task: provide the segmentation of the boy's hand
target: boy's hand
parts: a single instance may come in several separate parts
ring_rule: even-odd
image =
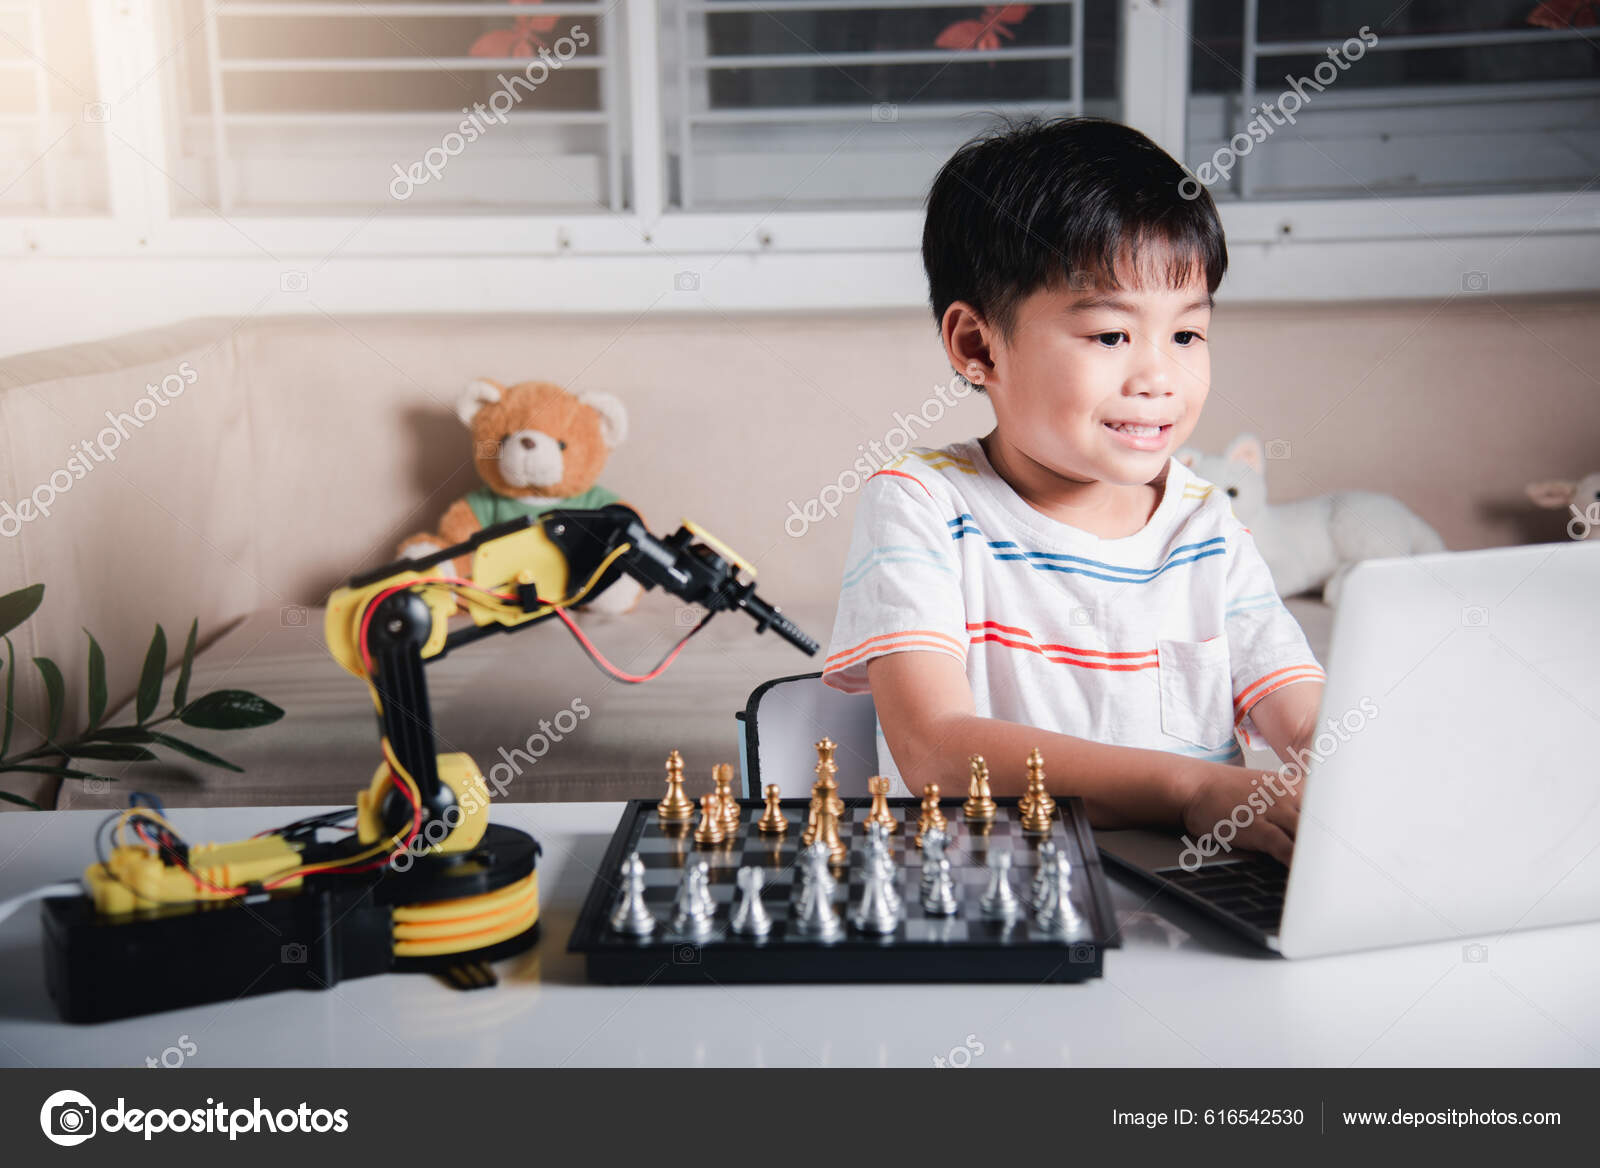
[[[1227,845],[1266,853],[1287,866],[1291,860],[1300,804],[1300,786],[1287,783],[1279,774],[1213,762],[1194,761],[1184,765],[1179,781],[1188,793],[1181,803],[1182,827],[1196,839],[1209,833],[1215,839],[1220,824],[1224,833],[1234,832]]]

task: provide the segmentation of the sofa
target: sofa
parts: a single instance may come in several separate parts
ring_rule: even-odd
[[[867,443],[901,427],[927,445],[988,431],[993,413],[981,395],[925,410],[951,378],[926,312],[648,314],[640,317],[336,317],[323,313],[198,320],[98,342],[0,359],[0,503],[26,498],[108,425],[119,430],[114,459],[98,461],[49,499],[49,512],[7,524],[0,545],[0,593],[43,581],[44,605],[12,634],[19,660],[49,655],[65,672],[68,728],[84,720],[86,628],[106,647],[113,707],[130,699],[153,626],[160,622],[174,651],[196,617],[203,643],[191,689],[251,689],[285,709],[284,720],[251,731],[193,733],[194,740],[246,768],[238,775],[188,762],[94,764],[115,783],[0,778],[6,788],[59,808],[124,806],[128,790],[152,791],[171,806],[348,803],[377,766],[376,731],[365,687],[336,666],[323,645],[321,601],[350,574],[393,560],[400,538],[432,527],[450,501],[474,485],[470,440],[451,408],[469,378],[538,379],[619,394],[630,408],[632,432],[601,480],[640,507],[657,535],[692,517],[757,565],[759,590],[826,646],[850,531],[850,497],[836,485]],[[1275,499],[1353,486],[1396,494],[1458,548],[1561,538],[1559,519],[1522,499],[1524,482],[1591,470],[1600,405],[1581,369],[1600,367],[1594,303],[1577,301],[1490,308],[1481,304],[1341,307],[1336,325],[1321,307],[1221,307],[1214,325],[1215,383],[1194,444],[1216,450],[1240,430],[1292,442],[1293,455],[1268,466]],[[709,789],[712,764],[738,759],[736,712],[760,681],[821,666],[735,612],[717,617],[658,681],[629,686],[602,675],[556,622],[484,640],[435,662],[427,672],[441,748],[466,750],[483,766],[515,760],[511,800],[618,799],[657,793],[669,750],[684,753],[692,794]],[[623,669],[652,667],[695,617],[670,597],[652,591],[631,614],[580,618],[590,637]],[[16,748],[38,741],[45,700],[34,669],[18,669]],[[1314,597],[1289,602],[1322,657],[1334,613]],[[589,715],[554,742],[539,724],[580,698]],[[184,384],[156,407],[135,403],[176,374]],[[1528,407],[1531,384],[1564,423]],[[1333,335],[1360,338],[1359,352],[1328,343]]]

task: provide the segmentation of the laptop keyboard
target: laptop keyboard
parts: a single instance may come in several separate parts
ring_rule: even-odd
[[[1276,860],[1262,855],[1217,863],[1209,863],[1192,872],[1177,866],[1156,870],[1154,874],[1175,887],[1196,896],[1262,930],[1271,932],[1276,930],[1281,919],[1288,869]]]

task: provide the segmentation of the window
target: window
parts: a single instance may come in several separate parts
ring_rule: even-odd
[[[0,215],[77,215],[103,213],[108,209],[105,138],[110,109],[100,93],[84,0],[0,1]]]
[[[1583,5],[1525,0],[1415,0],[1398,6],[1386,0],[1334,0],[1296,5],[1259,4],[1249,0],[1195,0],[1186,161],[1194,169],[1222,154],[1226,178],[1209,186],[1214,196],[1251,199],[1487,193],[1579,189],[1600,171],[1600,30],[1566,23]],[[1294,125],[1278,128],[1271,112],[1253,113],[1293,91]],[[1229,142],[1254,120],[1262,142],[1234,160]],[[1351,46],[1347,67],[1326,55]]]
[[[366,213],[395,201],[418,213],[621,210],[625,199],[621,153],[622,60],[610,4],[393,0],[388,2],[176,0],[168,5],[167,42],[180,45],[176,66],[168,72],[169,106],[175,113],[173,200],[179,214],[215,208],[225,213]]]
[[[664,12],[663,59],[669,63],[666,146],[677,162],[676,201],[681,208],[744,207],[848,208],[913,206],[919,202],[938,167],[960,143],[1006,114],[1116,113],[1115,6],[1067,0],[1000,6],[942,0],[670,0]]]

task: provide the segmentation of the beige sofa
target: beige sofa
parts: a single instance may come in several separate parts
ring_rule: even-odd
[[[449,502],[473,484],[469,443],[450,407],[470,377],[534,378],[615,392],[628,403],[634,429],[602,480],[641,507],[659,535],[691,516],[759,565],[759,589],[825,645],[850,528],[850,501],[797,536],[790,516],[923,405],[950,379],[926,313],[884,313],[609,317],[276,317],[190,321],[166,329],[0,360],[0,501],[16,504],[163,379],[185,378],[181,393],[127,421],[114,461],[98,462],[0,543],[0,592],[44,581],[45,606],[13,635],[21,659],[48,654],[67,671],[68,727],[81,721],[86,627],[107,647],[114,703],[128,699],[154,623],[176,642],[197,616],[206,642],[194,686],[251,688],[289,711],[282,723],[250,732],[194,736],[248,769],[237,776],[191,764],[97,764],[122,780],[103,789],[0,781],[60,807],[121,805],[127,789],[151,789],[173,805],[344,802],[370,778],[378,753],[365,689],[335,666],[322,647],[320,601],[350,573],[391,560],[399,537],[431,526]],[[1586,370],[1600,368],[1595,302],[1221,309],[1213,331],[1215,383],[1196,441],[1215,450],[1241,429],[1292,443],[1292,456],[1269,466],[1273,496],[1287,499],[1348,486],[1390,491],[1420,513],[1456,548],[1561,538],[1559,519],[1522,501],[1525,481],[1592,470],[1600,434],[1600,399]],[[599,674],[555,624],[481,642],[434,665],[428,674],[441,741],[489,766],[539,732],[539,720],[581,698],[591,715],[516,778],[509,799],[617,798],[656,791],[667,750],[683,749],[697,790],[714,762],[737,758],[735,711],[760,680],[821,667],[736,613],[719,616],[658,682],[626,686]],[[656,592],[627,617],[589,619],[590,635],[624,668],[651,666],[684,628],[678,604]],[[971,396],[930,427],[915,420],[916,442],[936,444],[989,429],[988,403]],[[43,699],[32,667],[19,671],[19,744],[37,740]],[[1317,600],[1291,602],[1319,653],[1325,651],[1331,612]]]

